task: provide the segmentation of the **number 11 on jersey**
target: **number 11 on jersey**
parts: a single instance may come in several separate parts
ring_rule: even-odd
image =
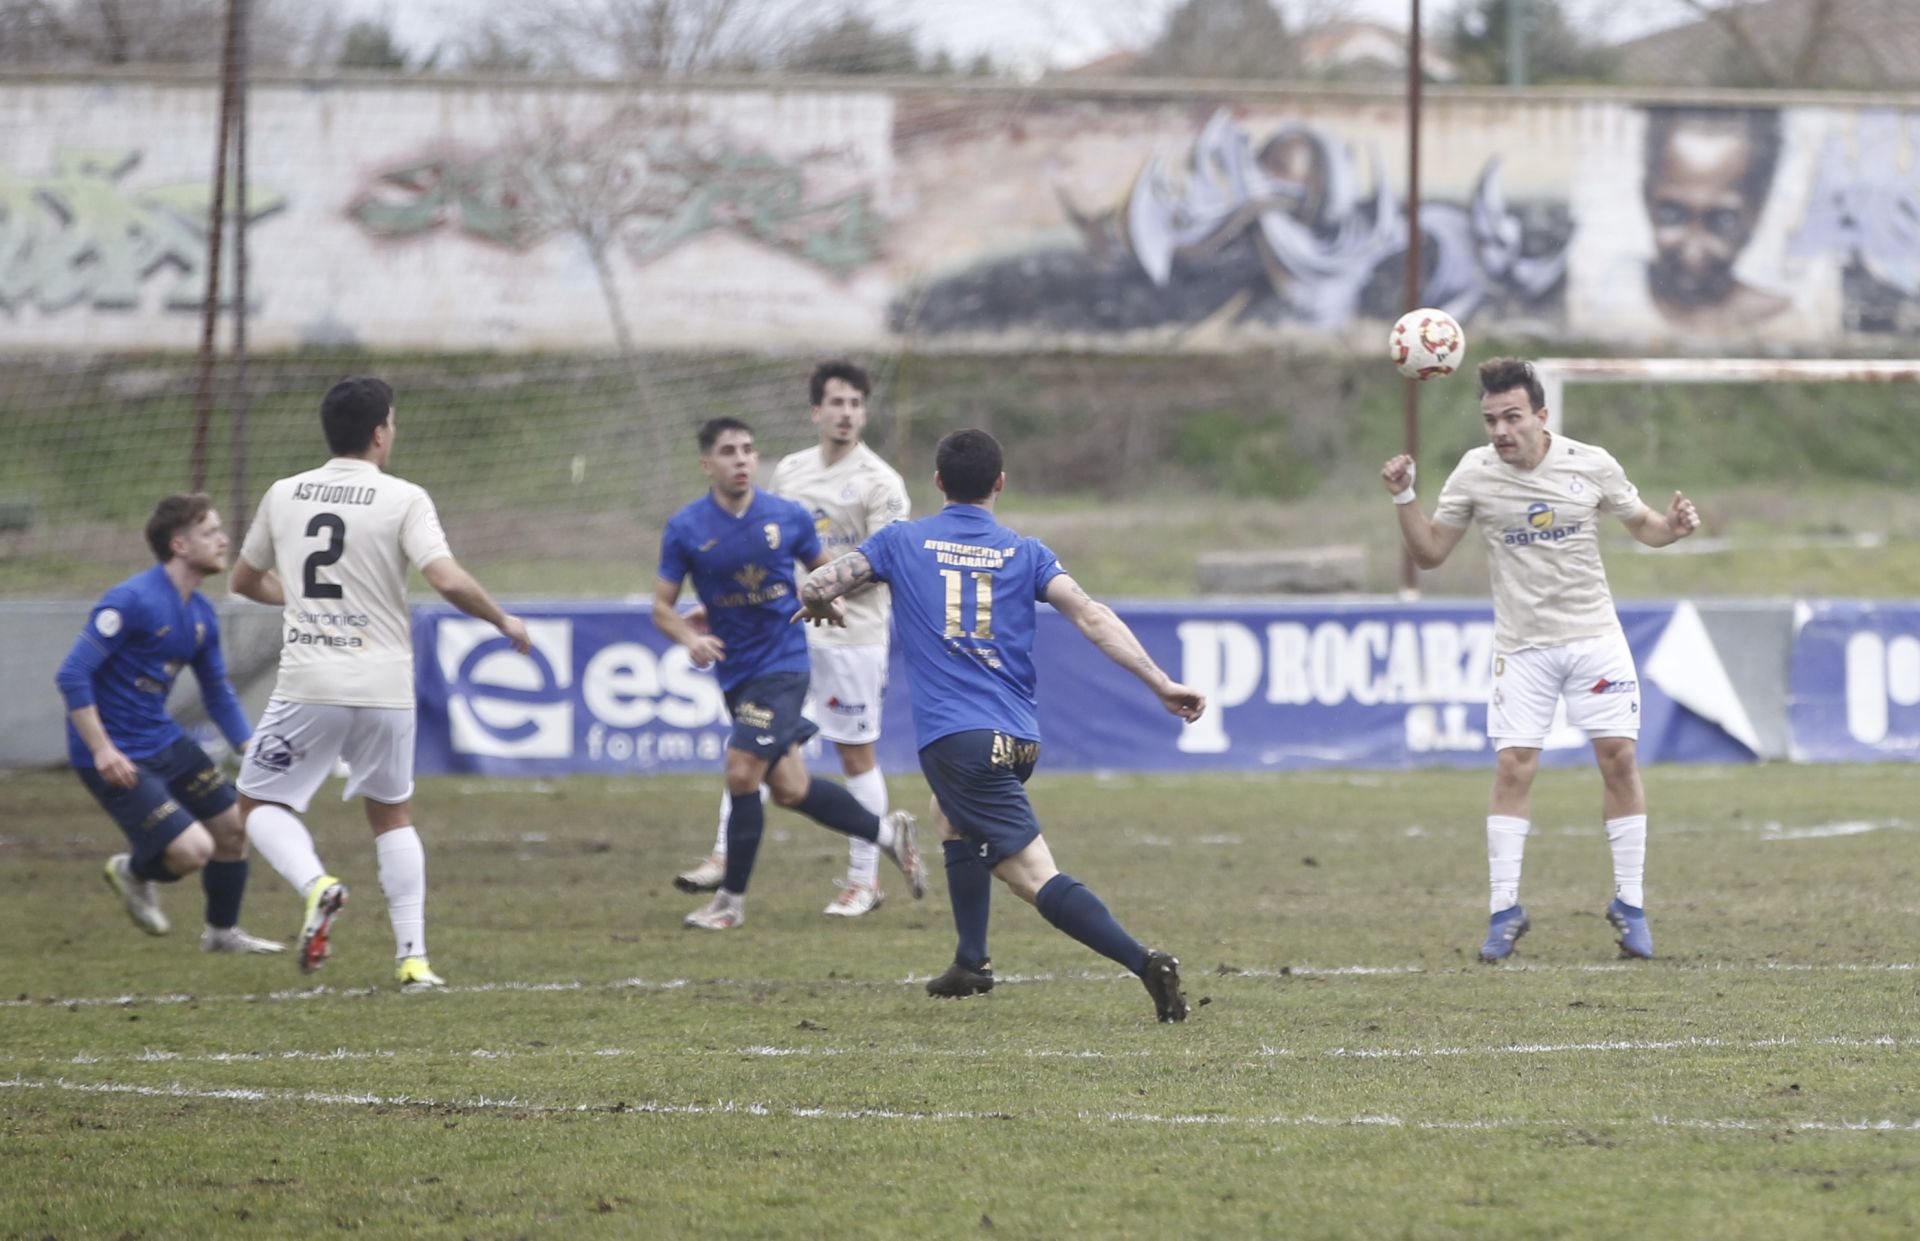
[[[964,576],[972,578],[974,589],[973,623],[963,631],[962,619],[965,579],[959,570],[942,569],[941,574],[945,583],[946,638],[966,637],[974,639],[991,640],[994,636],[991,628],[992,616],[992,574],[984,572],[974,572]]]

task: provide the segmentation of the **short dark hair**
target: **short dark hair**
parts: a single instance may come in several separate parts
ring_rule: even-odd
[[[703,457],[709,455],[722,434],[731,431],[740,431],[752,436],[754,432],[750,425],[741,419],[728,416],[712,418],[702,426],[698,434],[698,441],[700,453]]]
[[[336,455],[356,455],[366,452],[371,445],[375,429],[388,421],[393,405],[393,389],[384,381],[368,376],[354,376],[339,381],[328,390],[321,404],[321,419],[329,449]]]
[[[995,483],[1003,471],[1003,455],[1001,446],[990,433],[975,428],[951,432],[940,440],[936,450],[936,468],[946,499],[958,503],[977,503],[991,495]]]
[[[819,406],[824,399],[826,385],[830,380],[839,379],[853,387],[865,397],[871,394],[871,380],[865,369],[845,359],[834,359],[821,362],[814,368],[809,382],[810,405]]]
[[[1478,372],[1482,397],[1521,388],[1525,389],[1532,409],[1537,411],[1545,407],[1545,391],[1533,365],[1523,359],[1500,357],[1481,362]]]
[[[196,525],[213,509],[211,497],[203,493],[180,493],[167,496],[159,501],[145,527],[146,540],[157,560],[163,564],[172,559],[171,541],[174,536]]]
[[[1739,192],[1750,209],[1757,214],[1768,196],[1782,146],[1780,112],[1773,108],[1721,108],[1690,106],[1656,106],[1647,108],[1647,122],[1643,143],[1643,193],[1651,198],[1669,145],[1676,131],[1686,126],[1703,126],[1728,130],[1744,130],[1750,155],[1738,183]]]

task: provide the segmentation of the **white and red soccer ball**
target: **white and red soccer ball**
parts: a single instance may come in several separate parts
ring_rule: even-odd
[[[1422,308],[1408,312],[1395,323],[1390,333],[1388,345],[1389,358],[1400,373],[1408,378],[1422,381],[1452,375],[1464,358],[1466,342],[1463,331],[1457,321],[1443,309]]]

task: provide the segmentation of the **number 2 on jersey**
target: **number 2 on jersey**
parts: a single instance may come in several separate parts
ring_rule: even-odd
[[[984,572],[976,572],[966,575],[972,578],[974,587],[973,623],[963,631],[962,620],[965,579],[959,570],[944,569],[940,571],[945,583],[946,638],[963,637],[990,641],[994,636],[991,628],[992,618],[992,574]]]
[[[316,570],[339,561],[344,554],[345,522],[339,515],[332,513],[318,513],[310,520],[305,532],[308,537],[318,537],[324,533],[328,540],[327,545],[311,554],[303,564],[303,596],[309,598],[339,599],[344,595],[340,584],[320,581]]]

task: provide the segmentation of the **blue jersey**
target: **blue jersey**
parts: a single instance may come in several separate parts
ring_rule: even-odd
[[[1024,537],[999,524],[989,510],[977,505],[952,503],[933,516],[884,526],[860,546],[876,577],[892,587],[895,638],[906,660],[918,748],[960,731],[991,729],[1029,740],[1039,740],[1032,653],[1038,604],[1051,580],[1065,572],[1054,553],[1037,539]]]
[[[725,644],[725,656],[714,668],[721,689],[729,691],[752,678],[779,672],[810,671],[805,625],[790,623],[799,607],[793,561],[812,562],[822,551],[813,516],[801,505],[756,489],[747,510],[737,518],[721,506],[710,492],[681,509],[667,523],[662,535],[659,578],[678,585],[691,573],[696,593],[706,607],[709,630]]]
[[[70,710],[94,704],[111,743],[135,762],[156,755],[186,735],[166,710],[167,696],[182,667],[192,665],[209,715],[236,749],[250,738],[252,732],[228,679],[214,606],[197,589],[183,600],[161,564],[111,587],[100,599],[55,677]],[[75,768],[93,768],[93,756],[69,720],[67,727],[70,761]]]

